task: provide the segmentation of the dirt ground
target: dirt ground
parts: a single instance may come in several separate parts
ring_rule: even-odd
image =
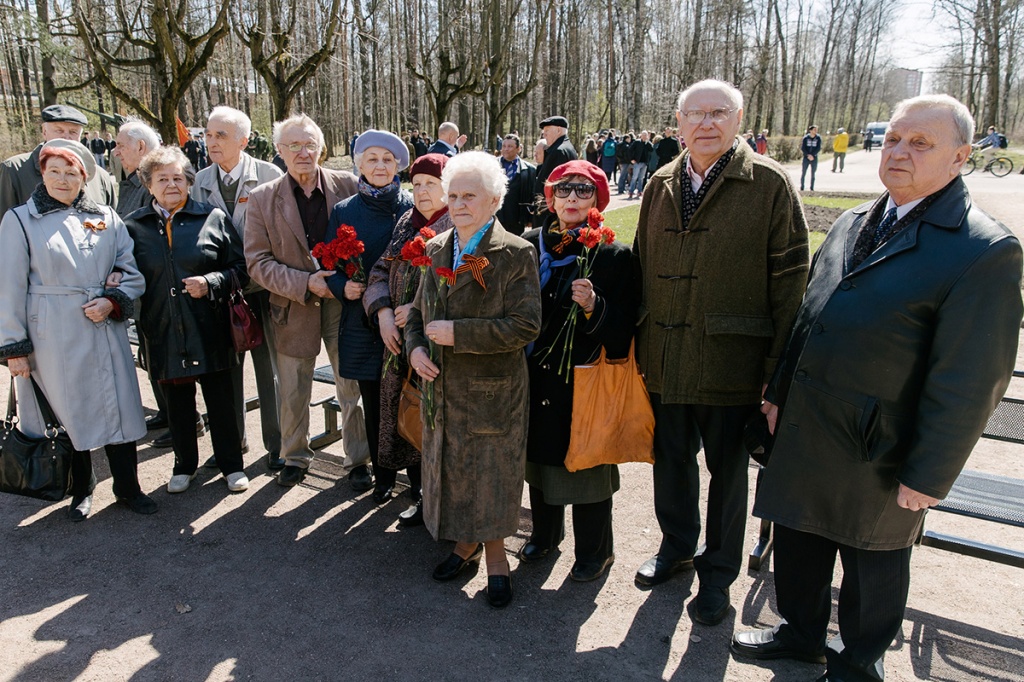
[[[78,525],[64,519],[66,505],[0,495],[0,682],[219,680],[656,680],[781,682],[816,679],[823,667],[787,661],[756,663],[731,658],[727,646],[733,630],[777,622],[771,566],[742,573],[731,591],[733,609],[721,625],[709,628],[692,622],[687,606],[697,587],[691,572],[647,592],[633,586],[634,570],[657,549],[660,537],[653,511],[651,469],[645,465],[625,465],[614,507],[616,562],[605,579],[584,585],[568,581],[573,549],[571,524],[560,553],[541,565],[521,565],[513,556],[530,534],[530,516],[524,495],[520,533],[506,541],[516,593],[512,606],[499,612],[487,607],[483,570],[447,585],[433,582],[429,572],[451,551],[448,543],[435,543],[422,528],[399,529],[395,518],[409,503],[405,493],[381,507],[349,488],[341,464],[342,442],[318,454],[306,482],[293,489],[279,487],[268,473],[259,440],[258,412],[248,413],[250,451],[245,460],[252,485],[247,493],[229,495],[222,476],[204,468],[188,493],[172,496],[165,492],[173,455],[142,442],[139,453],[142,485],[161,506],[156,516],[140,517],[114,504],[103,454],[93,456],[99,480],[92,517]],[[927,548],[917,548],[913,554],[911,592],[903,629],[887,656],[887,680],[1024,680],[1024,571]],[[927,527],[1024,550],[1024,530],[932,513]],[[967,466],[1024,478],[1024,451],[1019,446],[983,440]],[[1024,380],[1014,380],[1009,394],[1024,398]],[[154,406],[148,383],[140,373],[145,404]],[[748,523],[748,552],[756,536],[757,519]],[[211,453],[209,435],[200,440],[202,458]],[[330,388],[316,385],[313,400],[329,395]],[[833,590],[836,599],[842,570],[837,566]],[[312,430],[322,428],[322,417],[315,411]],[[256,395],[249,367],[247,395]]]

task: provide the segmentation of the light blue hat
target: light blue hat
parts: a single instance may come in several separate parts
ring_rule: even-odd
[[[373,129],[369,129],[359,135],[356,141],[353,152],[355,154],[360,154],[370,147],[380,147],[388,150],[393,154],[398,163],[398,170],[402,170],[409,166],[409,153],[405,142],[399,137],[391,132]]]

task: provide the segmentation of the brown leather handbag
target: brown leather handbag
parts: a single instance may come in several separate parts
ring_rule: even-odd
[[[254,349],[263,343],[264,336],[261,324],[250,308],[244,297],[242,288],[236,274],[232,272],[230,277],[232,289],[230,294],[228,303],[232,343],[236,352],[241,353]]]
[[[633,462],[653,463],[654,416],[646,386],[635,359],[632,343],[628,357],[622,360],[608,360],[603,346],[595,364],[574,367],[572,420],[569,449],[565,459],[565,467],[571,472],[590,468],[600,465]]]
[[[421,392],[419,386],[412,379],[412,368],[410,367],[407,376],[404,380],[401,391],[397,415],[397,429],[400,436],[421,452],[423,448],[423,423],[420,410],[421,400]]]

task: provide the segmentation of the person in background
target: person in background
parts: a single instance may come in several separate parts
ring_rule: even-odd
[[[833,140],[833,157],[832,172],[835,173],[838,165],[839,172],[842,173],[845,165],[845,158],[847,153],[849,142],[849,134],[841,127],[837,129],[837,134]]]
[[[661,168],[669,163],[677,157],[681,151],[681,148],[674,129],[670,127],[666,127],[661,140],[656,147],[658,159],[657,168]]]
[[[545,139],[541,138],[537,140],[534,146],[533,153],[533,157],[535,165],[539,166],[543,163],[544,155],[548,145]]]
[[[805,187],[805,177],[808,169],[810,169],[810,190],[813,191],[814,187],[818,156],[822,148],[822,139],[817,133],[817,126],[811,125],[808,129],[807,133],[802,139],[800,147],[803,156],[802,161],[802,167],[800,189],[802,192]]]
[[[511,233],[521,235],[531,224],[535,197],[533,193],[537,167],[521,158],[522,147],[518,135],[510,134],[503,138],[499,162],[508,179],[508,190],[497,216],[502,225]]]
[[[768,151],[768,136],[769,132],[768,129],[763,129],[758,135],[756,139],[756,150],[758,154],[767,155]]]
[[[622,195],[626,189],[632,167],[632,147],[634,138],[632,133],[626,133],[618,143],[616,153],[616,159],[618,167],[618,188],[617,195]]]
[[[441,124],[438,129],[437,140],[428,148],[428,153],[440,153],[445,155],[451,157],[457,154],[468,139],[466,135],[460,135],[458,126],[454,123],[449,121]]]
[[[631,166],[631,176],[628,199],[633,199],[635,194],[638,199],[642,196],[642,190],[646,178],[650,157],[653,152],[653,146],[650,140],[650,135],[646,130],[641,132],[639,138],[633,142],[630,148]]]

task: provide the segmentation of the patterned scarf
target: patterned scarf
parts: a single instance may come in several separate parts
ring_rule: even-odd
[[[513,162],[509,162],[502,158],[501,163],[505,171],[507,177],[509,181],[513,181],[519,172],[520,164],[520,159],[518,156]]]
[[[716,181],[735,154],[736,144],[720,157],[706,174],[702,183],[696,193],[693,191],[691,182],[686,170],[686,164],[682,164],[681,172],[682,198],[682,221],[683,231],[687,231],[693,216]]]
[[[31,196],[40,215],[44,215],[51,212],[70,208],[74,208],[88,213],[99,214],[103,214],[98,205],[85,196],[83,189],[70,206],[50,196],[47,191],[44,184],[40,183],[33,192]]]
[[[876,229],[879,225],[884,215],[888,197],[877,202],[861,225],[854,248],[850,266],[851,271],[857,268],[875,251],[906,227],[919,219],[925,212],[958,178],[954,178],[947,186],[924,199],[902,218],[897,220],[890,228],[880,235],[876,235]]]
[[[552,249],[557,254],[561,254],[567,244],[572,243],[578,236],[582,224],[573,229],[562,231],[556,217],[548,227],[546,227],[538,237],[539,253],[539,264],[540,286],[542,291],[552,277],[554,269],[566,266],[575,263],[577,259],[577,253],[558,260],[546,249],[545,240],[546,235],[556,236],[560,235],[560,240]]]
[[[397,175],[390,184],[383,187],[376,187],[367,182],[364,177],[360,176],[358,183],[358,189],[359,193],[375,199],[385,198],[390,194],[400,192],[401,184],[400,179]]]

